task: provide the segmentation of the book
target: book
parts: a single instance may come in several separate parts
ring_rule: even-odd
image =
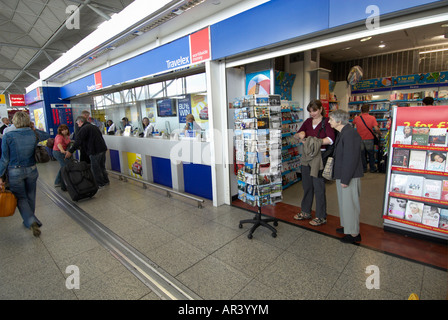
[[[420,176],[412,175],[408,175],[407,178],[406,183],[405,194],[417,196],[422,196],[424,180],[424,177]]]
[[[423,209],[424,204],[423,202],[411,201],[411,200],[407,202],[405,213],[405,220],[421,223],[422,219]]]
[[[402,149],[396,148],[398,149],[394,149],[393,153],[392,162],[392,166],[403,167],[408,167],[409,160],[410,154],[410,150],[408,149]]]
[[[391,178],[390,187],[390,191],[393,192],[401,193],[405,193],[407,181],[407,175],[398,174],[392,173]]]
[[[397,130],[396,128],[394,143],[398,144],[402,144],[409,145],[412,143],[412,127],[408,126],[397,126]]]
[[[422,222],[425,226],[426,225],[434,227],[438,227],[439,226],[440,212],[440,208],[430,205],[424,205],[423,209]]]
[[[448,201],[448,180],[443,180],[442,183],[441,195],[440,199],[444,201]]]
[[[420,150],[411,150],[409,158],[409,163],[408,167],[414,169],[418,169],[423,170],[425,169],[426,157],[426,151]]]
[[[432,151],[428,151],[427,153],[426,166],[426,170],[445,172],[447,152]]]
[[[433,199],[439,199],[441,198],[442,184],[442,180],[426,179],[424,180],[423,193],[422,192],[423,197],[425,197]]]
[[[439,222],[439,228],[448,230],[448,209],[441,209],[440,213]]]
[[[446,138],[447,133],[447,129],[445,128],[430,128],[428,143],[431,146],[437,146],[446,147],[447,145],[447,136]]]
[[[407,200],[393,197],[390,197],[388,211],[388,215],[392,217],[401,218],[399,219],[404,219],[405,215]]]
[[[421,145],[426,146],[428,145],[429,137],[429,128],[427,127],[413,127],[412,130],[412,137],[411,144],[414,145]]]

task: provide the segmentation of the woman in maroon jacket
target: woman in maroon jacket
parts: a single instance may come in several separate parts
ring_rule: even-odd
[[[318,226],[326,223],[326,218],[327,214],[326,209],[326,204],[325,181],[320,170],[317,178],[310,175],[310,166],[302,165],[301,168],[303,192],[304,192],[301,204],[301,212],[295,215],[293,219],[300,220],[308,220],[312,218],[311,211],[314,196],[316,199],[316,209],[315,211],[316,217],[309,223],[314,226]],[[328,122],[328,118],[325,118],[325,111],[320,100],[312,100],[307,107],[310,116],[302,125],[298,133],[295,134],[295,138],[300,141],[307,137],[316,137],[322,139],[322,146],[321,150],[323,154],[329,146],[332,145],[335,139],[335,132]]]

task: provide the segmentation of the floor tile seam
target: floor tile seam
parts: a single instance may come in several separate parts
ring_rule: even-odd
[[[174,277],[173,277],[167,272],[153,262],[141,252],[132,246],[123,239],[109,230],[111,236],[115,235],[116,238],[123,241],[124,245],[129,246],[134,253],[130,254],[135,256],[136,254],[141,256],[140,260],[145,260],[149,261],[149,265],[153,268],[163,270],[163,272],[158,274],[159,278],[166,279],[172,277],[176,281],[180,282]],[[129,267],[129,263],[122,260],[130,260],[126,257],[123,259],[119,259],[111,250],[106,248],[122,265],[138,279],[147,286],[147,283],[138,276],[131,271],[132,267]],[[99,242],[100,246],[104,246],[97,237],[87,232],[93,239]],[[171,287],[177,287],[176,283],[171,282]],[[152,288],[148,286],[150,289],[158,295]],[[189,290],[189,287],[184,286]],[[80,211],[84,209],[79,208]],[[72,219],[74,217],[70,216]],[[106,229],[108,227],[104,226]],[[46,196],[50,197],[49,195]],[[77,204],[71,204],[76,205]],[[170,282],[170,280],[167,281]],[[135,267],[134,268],[136,271]]]

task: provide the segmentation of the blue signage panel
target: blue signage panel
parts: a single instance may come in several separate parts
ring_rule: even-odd
[[[323,30],[328,28],[329,0],[300,1],[294,0],[272,0],[261,5],[217,23],[210,27],[211,33],[212,59],[214,60],[255,49],[315,32]]]
[[[191,108],[191,96],[189,95],[188,94],[185,98],[181,99],[178,100],[178,109],[179,119],[179,123],[186,123],[186,117],[187,115],[192,113]]]
[[[102,84],[101,87],[105,87],[117,84],[162,72],[180,68],[191,64],[190,57],[189,37],[186,36],[152,50],[105,69],[101,71]],[[95,76],[92,74],[73,82],[65,86],[61,87],[61,98],[68,98],[79,94],[88,92],[96,89]]]
[[[381,24],[381,15],[390,13],[435,2],[440,2],[433,0],[393,0],[395,1],[385,0],[329,0],[330,5],[329,26],[331,28],[354,22],[368,19],[370,16],[379,14],[380,20],[380,26]],[[376,8],[370,7],[372,6],[376,6]]]

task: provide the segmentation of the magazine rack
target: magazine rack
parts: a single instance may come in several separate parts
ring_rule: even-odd
[[[448,147],[447,124],[448,114],[448,106],[402,107],[393,106],[393,119],[390,131],[391,133],[390,153],[383,212],[384,228],[388,230],[436,240],[448,240]]]
[[[282,156],[281,101],[279,95],[249,95],[235,101],[234,105],[235,117],[235,148],[236,170],[238,185],[238,199],[258,209],[254,218],[240,221],[239,225],[241,229],[245,223],[253,223],[247,238],[252,239],[254,231],[260,226],[265,227],[272,231],[272,236],[276,237],[277,233],[276,229],[267,223],[272,222],[277,226],[277,218],[262,219],[261,208],[268,205],[272,205],[282,200]]]
[[[277,230],[267,223],[272,222],[273,222],[274,227],[278,225],[277,219],[273,218],[262,218],[261,208],[262,207],[258,206],[258,211],[255,215],[253,219],[241,220],[239,224],[239,228],[242,228],[244,223],[252,223],[253,225],[249,232],[248,237],[251,240],[253,236],[253,232],[260,226],[266,227],[272,231],[272,237],[276,238],[277,234]]]

